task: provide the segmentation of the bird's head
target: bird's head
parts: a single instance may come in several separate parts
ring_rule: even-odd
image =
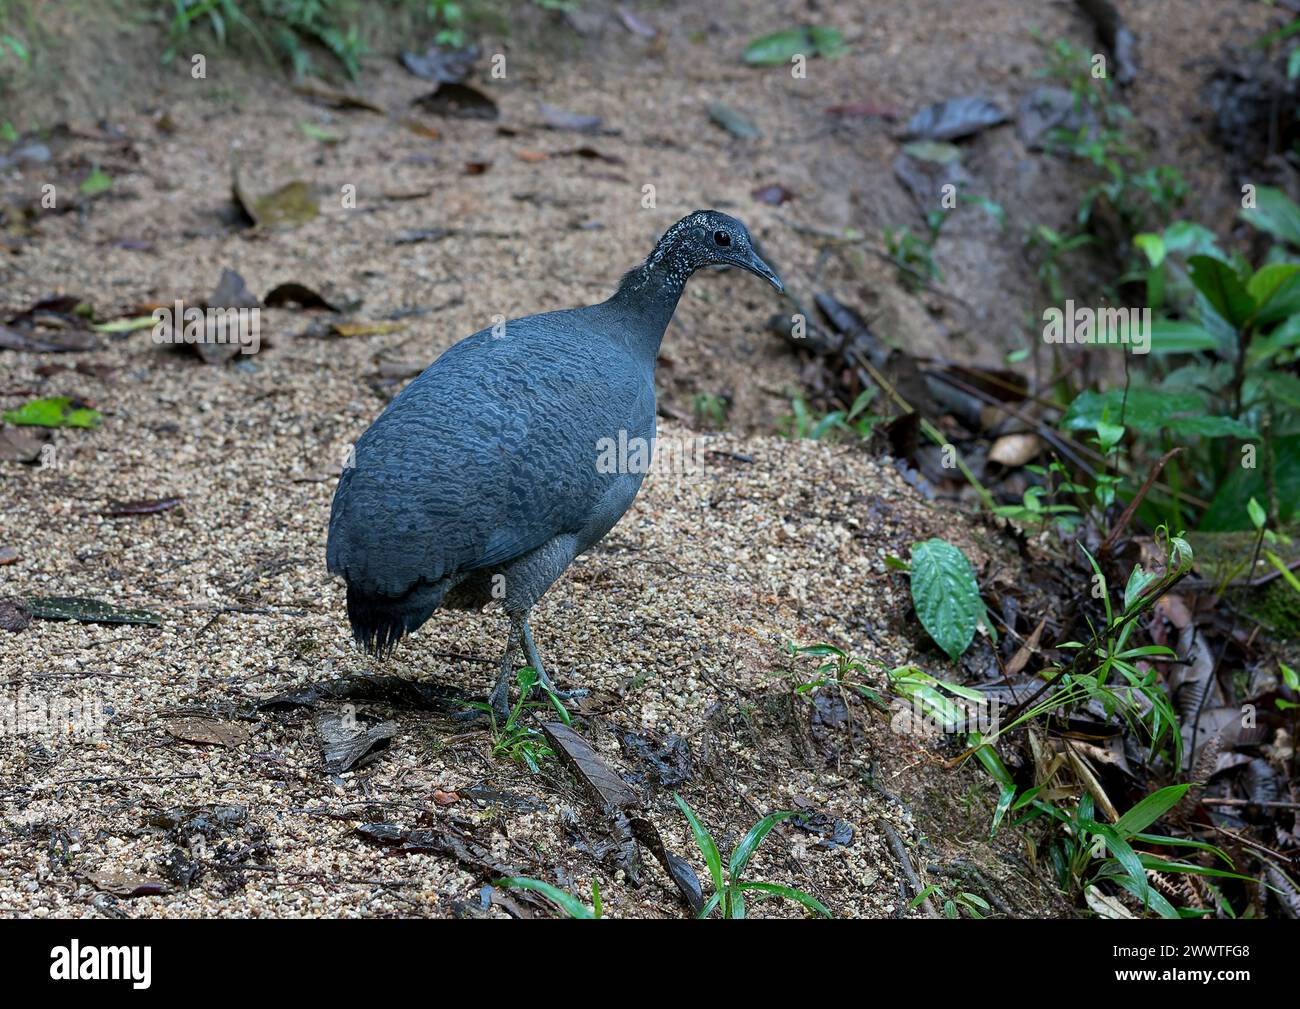
[[[693,269],[714,265],[737,267],[757,275],[768,282],[780,293],[784,290],[782,282],[773,270],[754,251],[748,229],[739,220],[714,210],[700,210],[689,215],[671,227],[665,235],[661,246],[675,247],[678,255],[688,261]]]

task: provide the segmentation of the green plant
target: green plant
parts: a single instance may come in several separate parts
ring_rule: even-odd
[[[1055,523],[1063,532],[1070,533],[1077,529],[1081,522],[1080,508],[1074,504],[1065,503],[1060,500],[1060,496],[1069,495],[1078,500],[1091,493],[1090,488],[1073,480],[1065,466],[1054,459],[1048,466],[1026,465],[1023,469],[1043,480],[1042,485],[1031,485],[1025,491],[1020,505],[997,506],[993,510],[995,515],[1025,524],[1037,524],[1041,533],[1049,523]]]
[[[848,410],[834,410],[820,417],[814,415],[801,395],[796,395],[791,399],[792,414],[785,416],[778,424],[778,429],[782,435],[793,440],[820,440],[836,434],[857,438],[867,437],[883,418],[865,413],[876,393],[875,387],[869,387],[858,395]]]
[[[1300,347],[1300,208],[1281,191],[1261,186],[1241,217],[1275,241],[1256,266],[1239,254],[1225,254],[1206,229],[1182,222],[1134,237],[1145,264],[1142,274],[1149,302],[1163,313],[1150,328],[1152,366],[1133,376],[1129,388],[1079,392],[1060,421],[1064,430],[1093,431],[1114,450],[1127,437],[1136,472],[1145,469],[1144,460],[1178,445],[1183,453],[1168,463],[1172,493],[1162,493],[1143,503],[1142,517],[1151,524],[1187,525],[1188,497],[1199,501],[1197,528],[1212,531],[1249,530],[1247,502],[1256,497],[1276,525],[1285,525],[1295,515],[1300,496],[1300,378],[1295,373]]]
[[[981,622],[988,626],[985,609],[971,565],[960,549],[944,540],[936,538],[914,544],[909,568],[911,593],[917,615],[922,625],[933,641],[955,661],[968,648]]]
[[[710,833],[706,830],[682,797],[674,792],[674,799],[687,819],[696,843],[704,858],[714,885],[714,892],[697,917],[706,918],[717,908],[723,918],[744,918],[746,913],[745,895],[750,894],[760,897],[777,896],[794,901],[827,918],[831,917],[830,911],[820,902],[805,892],[778,884],[744,880],[742,876],[754,851],[776,824],[794,815],[792,811],[783,811],[770,814],[754,825],[735,849],[725,867],[718,849]]]
[[[463,6],[455,0],[429,0],[426,10],[429,19],[437,28],[434,41],[438,44],[455,48],[463,47],[466,43],[466,34],[463,27],[465,18]]]
[[[1063,666],[1051,666],[1044,670],[1045,683],[1019,706],[1019,715],[981,740],[980,747],[991,746],[998,738],[1032,720],[1044,716],[1063,718],[1079,707],[1096,701],[1107,715],[1117,714],[1149,744],[1152,757],[1163,747],[1174,770],[1181,766],[1181,740],[1176,713],[1154,669],[1141,669],[1137,663],[1177,657],[1171,649],[1159,645],[1129,646],[1129,640],[1138,618],[1191,569],[1193,557],[1191,548],[1183,538],[1169,535],[1163,527],[1157,530],[1157,539],[1165,543],[1165,571],[1161,576],[1135,565],[1122,592],[1122,606],[1116,609],[1108,583],[1093,555],[1079,544],[1093,571],[1093,595],[1102,603],[1105,619],[1100,627],[1088,618],[1091,635],[1087,642],[1067,641],[1056,646],[1074,653],[1074,660]]]
[[[353,0],[244,0],[244,6],[237,0],[170,0],[169,43],[162,57],[164,62],[171,62],[196,30],[204,29],[223,47],[232,31],[242,32],[252,39],[269,59],[280,58],[286,61],[297,77],[314,71],[310,47],[318,46],[336,58],[350,78],[359,74],[361,59],[367,51],[356,19],[360,6]]]
[[[1138,135],[1131,112],[1116,99],[1113,80],[1099,68],[1098,56],[1065,40],[1058,40],[1048,48],[1048,66],[1038,75],[1052,79],[1069,90],[1073,105],[1073,126],[1051,129],[1046,138],[1047,150],[1085,165],[1091,177],[1072,215],[1076,231],[1065,235],[1043,224],[1032,230],[1026,248],[1038,259],[1037,273],[1054,303],[1062,302],[1068,294],[1064,280],[1068,268],[1064,261],[1074,251],[1099,243],[1119,252],[1119,270],[1102,284],[1106,287],[1125,278],[1133,260],[1129,246],[1134,234],[1163,225],[1186,197],[1186,183],[1174,166],[1147,164],[1144,139]]]
[[[558,697],[541,685],[539,676],[533,667],[522,667],[517,673],[518,698],[510,711],[504,724],[498,724],[494,709],[487,702],[468,702],[467,707],[488,713],[493,743],[492,755],[508,758],[524,765],[534,773],[538,773],[542,762],[556,756],[543,733],[537,729],[523,724],[521,720],[526,711],[549,707],[554,709],[565,724],[570,724],[570,716]],[[548,703],[535,702],[529,699],[535,687],[543,689]]]
[[[693,399],[694,412],[697,424],[707,427],[717,429],[726,427],[729,408],[729,402],[725,396],[703,393],[697,393]]]
[[[1186,185],[1178,170],[1168,165],[1147,166],[1141,140],[1134,135],[1134,119],[1130,110],[1115,99],[1114,83],[1108,73],[1098,73],[1095,53],[1062,39],[1051,45],[1046,76],[1054,78],[1070,90],[1078,123],[1074,129],[1057,128],[1048,135],[1049,150],[1083,160],[1091,165],[1100,178],[1086,189],[1074,215],[1077,225],[1087,226],[1100,200],[1105,200],[1118,217],[1127,235],[1142,230],[1151,220],[1165,220],[1186,196]]]
[[[592,906],[588,906],[571,893],[545,881],[524,877],[511,877],[497,880],[495,886],[507,889],[515,889],[538,892],[556,904],[568,919],[602,919],[602,905],[598,880],[592,880]]]
[[[807,657],[827,659],[815,669],[815,678],[811,680],[801,680],[795,690],[797,694],[811,693],[825,686],[834,686],[855,692],[883,709],[887,707],[880,695],[863,681],[868,672],[866,662],[829,643],[799,646],[792,641],[786,644],[786,652],[792,660]]]
[[[1184,861],[1177,861],[1137,848],[1133,845],[1183,848],[1208,853],[1232,867],[1232,860],[1218,847],[1191,839],[1147,833],[1146,829],[1182,799],[1191,784],[1170,785],[1145,797],[1111,825],[1097,820],[1092,795],[1084,793],[1069,812],[1028,793],[1015,804],[1028,810],[1018,823],[1025,823],[1041,815],[1052,817],[1062,828],[1049,847],[1049,858],[1060,886],[1077,895],[1093,884],[1108,880],[1136,897],[1144,910],[1149,909],[1165,918],[1190,917],[1205,913],[1188,909],[1179,912],[1159,891],[1151,887],[1147,873],[1154,872],[1247,880],[1251,878],[1231,871]]]
[[[1046,225],[1039,225],[1031,234],[1027,244],[1030,249],[1038,252],[1039,260],[1036,272],[1041,283],[1045,286],[1052,301],[1058,303],[1064,301],[1066,297],[1063,280],[1063,260],[1069,253],[1092,244],[1092,236],[1082,232],[1065,237]]]
[[[992,910],[987,901],[975,894],[964,891],[958,892],[951,898],[947,897],[944,890],[935,883],[920,891],[909,903],[909,907],[916,908],[929,897],[933,896],[942,901],[944,916],[952,920],[960,917],[960,910],[965,910],[970,917],[983,920]]]
[[[935,209],[926,214],[927,234],[917,235],[909,227],[887,228],[882,234],[886,254],[898,268],[900,278],[909,289],[915,291],[925,287],[932,282],[942,280],[942,274],[933,257],[933,249],[946,218],[945,212],[941,209]]]

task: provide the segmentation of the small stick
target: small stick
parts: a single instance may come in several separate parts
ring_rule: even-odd
[[[901,837],[891,823],[881,817],[877,822],[886,835],[891,850],[902,869],[915,898],[923,892],[923,887],[909,857]],[[927,896],[919,905],[928,917],[937,918],[938,914]]]

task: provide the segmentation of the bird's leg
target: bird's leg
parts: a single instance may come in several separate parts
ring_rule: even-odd
[[[589,692],[584,689],[569,691],[561,691],[556,688],[546,672],[532,636],[526,615],[522,622],[522,639],[527,660],[538,674],[538,683],[534,690],[540,689],[553,695],[562,700],[570,700],[584,696]]]
[[[509,692],[510,683],[514,675],[514,660],[518,644],[522,641],[521,626],[524,618],[511,614],[505,651],[502,657],[496,682],[487,699],[498,726],[503,728],[508,721],[510,713]],[[477,709],[456,714],[456,720],[463,722],[477,722],[486,720],[485,713]]]
[[[510,683],[515,674],[514,661],[517,647],[523,638],[523,628],[526,628],[526,618],[515,614],[509,614],[510,623],[505,651],[502,658],[497,681],[488,699],[499,725],[504,726],[509,718],[510,710],[509,693]]]

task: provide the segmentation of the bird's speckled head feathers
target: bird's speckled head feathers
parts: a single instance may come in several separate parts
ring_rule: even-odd
[[[638,290],[651,285],[658,285],[675,294],[680,292],[690,275],[700,268],[717,265],[738,267],[765,279],[779,292],[783,290],[783,285],[775,273],[753,250],[748,229],[739,220],[715,210],[700,210],[688,215],[668,228],[645,263],[626,274],[620,284],[620,290]]]

